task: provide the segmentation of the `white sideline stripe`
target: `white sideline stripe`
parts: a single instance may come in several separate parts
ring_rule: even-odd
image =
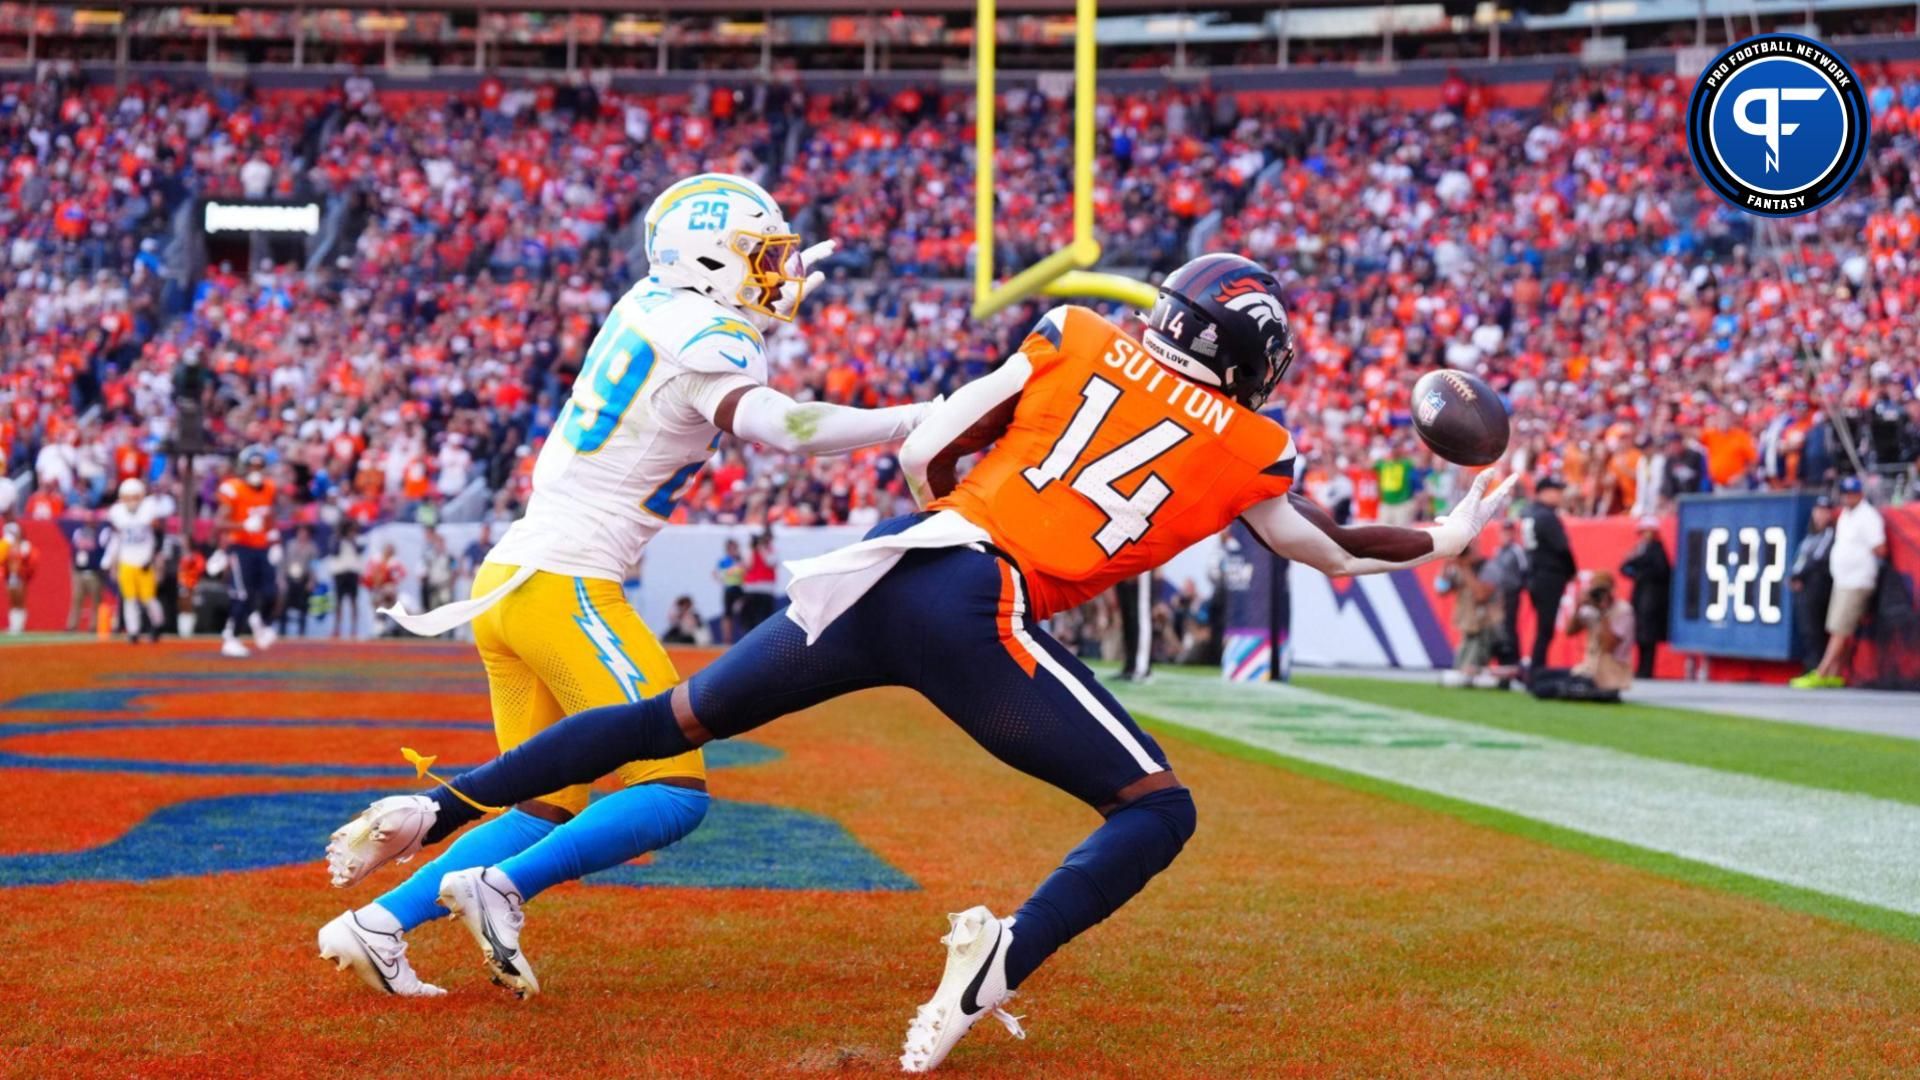
[[[1092,693],[1029,635],[1024,625],[1025,607],[1024,582],[1017,568],[1012,575],[1014,586],[1014,603],[1010,618],[1012,633],[1034,659],[1068,689],[1075,699],[1113,735],[1129,753],[1144,772],[1150,774],[1165,770]]]
[[[1129,708],[1297,759],[1492,808],[1578,832],[1901,913],[1920,914],[1920,805],[1806,786],[1456,721],[1273,684],[1234,684],[1194,675],[1164,673],[1149,685],[1128,684],[1115,690]]]

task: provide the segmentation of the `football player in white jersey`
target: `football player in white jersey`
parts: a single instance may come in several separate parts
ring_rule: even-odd
[[[792,453],[835,454],[903,439],[932,403],[870,410],[795,401],[768,386],[764,334],[795,317],[804,295],[824,277],[813,266],[833,251],[831,240],[803,250],[771,195],[747,178],[704,173],[678,182],[659,195],[644,218],[650,273],[615,304],[588,350],[571,394],[537,460],[528,509],[494,547],[474,581],[471,599],[419,615],[389,608],[384,612],[415,633],[435,636],[469,621],[488,676],[497,739],[504,752],[571,713],[659,694],[679,680],[663,649],[623,597],[621,582],[725,433]],[[589,803],[585,784],[520,804],[470,833],[391,892],[328,923],[319,933],[320,953],[386,993],[425,997],[443,992],[419,979],[406,959],[404,933],[450,909],[479,942],[495,981],[523,997],[539,991],[535,975],[518,945],[524,902],[551,885],[621,863],[682,838],[702,821],[707,805],[703,758],[698,753],[621,768],[622,791]],[[336,867],[334,884],[349,885],[360,875]],[[381,830],[381,821],[365,819],[342,830]]]
[[[120,484],[117,502],[108,510],[108,526],[111,533],[102,565],[114,571],[122,605],[123,628],[130,642],[139,642],[143,612],[146,634],[157,643],[165,612],[157,598],[156,562],[159,550],[158,526],[172,511],[171,499],[149,494],[143,481],[130,477]]]

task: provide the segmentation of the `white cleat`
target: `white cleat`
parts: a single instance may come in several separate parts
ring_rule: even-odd
[[[260,651],[265,651],[271,648],[277,640],[277,633],[271,626],[263,625],[254,628],[253,637],[255,648]]]
[[[229,637],[223,639],[221,647],[221,655],[228,658],[245,659],[252,655],[250,650],[236,638]]]
[[[437,818],[438,804],[425,795],[388,796],[377,800],[358,816],[332,834],[326,849],[326,859],[332,884],[338,889],[357,883],[374,870],[392,861],[408,861],[421,849],[423,837]]]
[[[389,932],[373,929],[350,910],[321,927],[317,940],[320,956],[342,970],[350,968],[372,988],[392,995],[406,997],[436,997],[445,995],[443,988],[421,981],[406,958],[407,944],[399,930]]]
[[[940,941],[948,946],[948,959],[941,983],[930,1001],[920,1007],[907,1032],[900,1062],[903,1072],[922,1073],[936,1068],[977,1021],[991,1013],[1017,1038],[1026,1038],[1019,1020],[1001,1007],[1015,995],[1006,987],[1006,956],[1015,935],[1010,921],[998,919],[985,906],[979,906],[949,916],[951,929]]]
[[[532,967],[518,945],[524,924],[523,899],[519,889],[503,871],[493,867],[478,867],[446,874],[440,885],[439,901],[460,920],[482,949],[492,981],[525,999],[539,993],[540,987]]]

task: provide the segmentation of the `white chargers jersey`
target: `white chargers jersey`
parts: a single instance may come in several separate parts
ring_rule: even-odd
[[[647,542],[667,523],[684,489],[717,449],[720,432],[708,419],[722,397],[737,387],[765,384],[767,369],[762,332],[729,309],[695,292],[664,287],[650,278],[637,283],[612,309],[589,349],[570,396],[536,461],[530,505],[489,554],[489,561],[580,577],[621,581],[638,561]]]
[[[152,564],[158,550],[158,536],[156,523],[164,519],[171,510],[166,501],[149,495],[132,508],[121,502],[115,502],[108,510],[108,524],[113,531],[116,544],[116,559],[119,564],[143,568]]]

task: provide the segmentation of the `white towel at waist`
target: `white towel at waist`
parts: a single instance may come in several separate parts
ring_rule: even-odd
[[[450,603],[421,614],[410,613],[402,602],[390,607],[376,609],[378,613],[390,617],[399,625],[413,634],[428,637],[438,636],[473,621],[531,578],[538,570],[536,566],[522,566],[503,583],[484,595]]]
[[[992,542],[988,533],[953,510],[942,510],[902,532],[876,537],[815,557],[785,562],[790,576],[788,617],[804,630],[809,645],[890,570],[907,551],[964,546],[968,544]]]

